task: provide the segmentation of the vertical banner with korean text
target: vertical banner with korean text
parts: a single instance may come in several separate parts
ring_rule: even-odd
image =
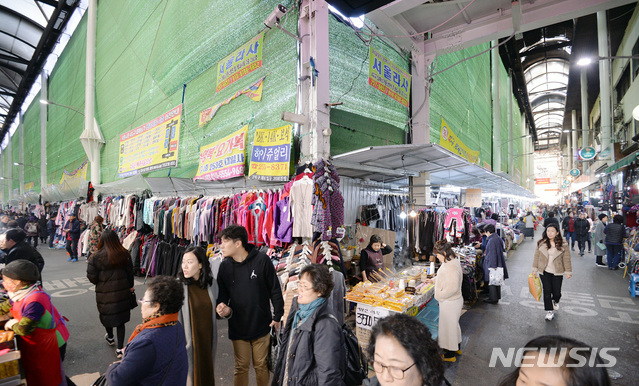
[[[145,124],[131,131],[121,134],[120,139],[119,164],[119,179],[164,168],[177,166],[179,137],[182,109],[181,104],[176,107]]]
[[[249,169],[249,178],[267,181],[286,181],[289,179],[290,169],[291,145],[291,124],[273,129],[256,129]]]
[[[246,125],[239,130],[219,140],[200,148],[200,156],[198,170],[194,180],[207,180],[211,181],[220,180],[243,176],[245,171],[246,138],[248,131],[248,125]]]
[[[397,66],[397,65],[370,47],[369,50],[369,79],[367,83],[392,98],[406,107],[410,106],[409,105],[411,75]]]
[[[263,32],[256,36],[240,47],[223,59],[218,62],[217,70],[217,82],[216,93],[233,83],[245,76],[254,71],[262,66],[262,58]]]

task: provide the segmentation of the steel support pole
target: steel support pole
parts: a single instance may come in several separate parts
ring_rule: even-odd
[[[600,99],[601,103],[601,147],[602,151],[609,149],[610,160],[614,162],[615,158],[612,136],[612,114],[610,72],[610,59],[602,59],[599,63]],[[597,12],[598,44],[598,53],[599,57],[606,57],[610,56],[609,52],[607,18],[606,11]]]
[[[508,131],[508,173],[512,178],[514,175],[514,146],[513,123],[513,114],[512,91],[512,74],[509,70],[507,81],[507,88],[508,92],[507,96],[507,109]]]
[[[501,171],[501,129],[500,96],[500,92],[499,88],[500,84],[499,79],[500,62],[499,49],[495,48],[491,50],[491,67],[492,89],[492,102],[493,142],[493,147],[492,168],[493,172],[497,173]],[[492,47],[497,47],[498,42],[495,39],[491,44]]]
[[[47,105],[43,104],[40,104],[40,144],[41,142],[40,151],[40,192],[47,187],[47,146],[46,148],[47,140],[46,134],[47,120]],[[48,77],[44,69],[41,74],[41,94],[40,98],[43,100],[48,100]]]

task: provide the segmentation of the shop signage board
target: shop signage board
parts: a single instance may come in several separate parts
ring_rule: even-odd
[[[210,181],[223,180],[236,177],[243,176],[245,171],[246,138],[248,133],[248,124],[237,131],[219,140],[200,148],[200,154],[198,170],[194,180],[206,180]]]
[[[539,185],[544,184],[550,184],[550,178],[536,178],[535,181],[535,183]]]
[[[119,179],[164,168],[177,166],[182,107],[181,103],[176,107],[143,125],[120,135],[119,166]]]
[[[466,205],[464,206],[471,207],[481,207],[482,205],[482,189],[480,188],[478,189],[466,189]]]
[[[596,150],[592,147],[585,147],[580,150],[580,156],[582,160],[591,160],[595,158],[596,154]]]
[[[557,192],[561,189],[544,189],[544,191],[551,192]]]
[[[64,185],[66,189],[67,188],[74,189],[79,187],[81,182],[86,180],[86,177],[88,169],[88,159],[86,159],[80,166],[69,172],[65,167],[62,177],[60,181],[60,185]]]
[[[439,145],[456,154],[460,156],[470,162],[474,164],[479,164],[479,156],[480,152],[472,150],[465,145],[455,134],[446,123],[442,116],[441,125]]]
[[[575,169],[570,170],[570,173],[569,174],[574,177],[578,177],[581,173],[579,169],[573,168]]]
[[[291,142],[291,124],[273,129],[256,129],[249,168],[249,178],[266,181],[288,181],[290,172]]]
[[[507,198],[502,198],[501,201],[501,205],[500,203],[501,208],[508,208],[509,205],[508,200]]]
[[[600,152],[598,157],[596,158],[601,161],[606,161],[610,159],[610,148],[606,148]]]
[[[372,328],[377,322],[380,319],[390,315],[391,311],[387,309],[379,307],[374,307],[370,305],[358,303],[356,311],[356,326],[363,329],[371,330]]]
[[[390,97],[406,107],[410,106],[409,105],[411,75],[371,47],[369,49],[369,76],[368,83],[372,86]]]
[[[260,102],[261,100],[263,88],[263,82],[266,76],[264,76],[257,81],[251,85],[243,89],[238,91],[232,96],[219,103],[216,104],[211,107],[200,112],[199,117],[199,127],[201,127],[212,119],[220,108],[221,107],[226,105],[238,97],[242,95],[247,95],[252,101]]]
[[[24,184],[24,190],[28,192],[34,190],[35,185],[34,182],[29,182]]]
[[[218,62],[217,71],[217,83],[216,92],[220,91],[231,84],[261,67],[262,63],[263,32],[256,36],[234,51],[223,59]]]

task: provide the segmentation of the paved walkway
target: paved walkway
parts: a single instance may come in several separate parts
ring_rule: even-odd
[[[639,298],[629,297],[627,278],[622,278],[623,270],[613,271],[595,266],[595,256],[586,252],[585,257],[579,257],[577,252],[573,252],[572,263],[574,277],[563,282],[560,308],[553,321],[544,320],[543,301],[537,302],[528,292],[528,276],[531,271],[536,242],[541,236],[543,228],[536,232],[535,241],[528,239],[516,250],[510,252],[507,264],[510,277],[502,289],[502,300],[496,305],[487,304],[480,301],[460,318],[462,331],[464,355],[455,363],[447,365],[447,378],[455,385],[467,385],[472,384],[493,385],[515,368],[504,368],[499,361],[494,369],[489,367],[493,348],[501,348],[505,353],[510,348],[518,349],[533,338],[543,335],[563,335],[579,340],[593,347],[617,347],[619,351],[611,351],[618,361],[610,373],[619,373],[622,377],[613,381],[613,385],[636,385],[639,379]]]

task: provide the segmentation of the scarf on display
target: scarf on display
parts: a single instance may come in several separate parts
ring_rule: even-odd
[[[164,314],[157,312],[144,319],[142,324],[137,325],[134,331],[129,339],[127,343],[130,343],[139,333],[145,329],[150,329],[163,327],[175,325],[178,323],[178,313],[168,314]]]
[[[38,286],[34,284],[29,287],[23,288],[14,292],[8,292],[9,297],[11,301],[15,303],[20,301],[24,299],[33,292],[37,290]]]
[[[320,297],[310,303],[298,305],[298,310],[296,311],[292,325],[292,329],[295,330],[298,325],[304,323],[313,312],[321,305],[326,301],[326,298]]]

